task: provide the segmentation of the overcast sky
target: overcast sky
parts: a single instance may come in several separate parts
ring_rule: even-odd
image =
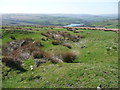
[[[69,14],[114,14],[118,13],[118,1],[120,0],[1,0],[0,5],[0,13],[39,13],[50,14],[54,13]]]

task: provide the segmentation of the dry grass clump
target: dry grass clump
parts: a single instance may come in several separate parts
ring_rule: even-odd
[[[44,57],[44,53],[39,51],[34,51],[33,53],[33,57],[36,59],[43,58]]]
[[[78,53],[73,51],[69,51],[69,52],[62,53],[62,55],[61,55],[64,62],[70,63],[74,63],[72,62],[77,58],[78,54]]]
[[[53,41],[52,42],[53,45],[58,45],[62,44],[62,42],[58,40],[55,40]]]
[[[69,27],[68,27],[66,29],[69,31],[73,31],[77,29]]]
[[[78,35],[78,38],[85,38],[85,36]]]
[[[41,47],[39,48],[43,47],[42,43],[39,41],[35,41],[32,43],[36,46]]]
[[[31,42],[33,42],[33,39],[29,38],[22,39],[24,40],[24,41],[21,46],[23,46],[29,44]]]
[[[60,62],[62,62],[62,60],[56,57],[52,57],[50,60],[52,63],[56,64]]]
[[[53,55],[49,52],[42,51],[44,58],[49,60],[52,56],[53,58]]]
[[[43,50],[39,50],[37,51],[33,51],[33,55],[32,53],[33,57],[33,58],[38,59],[42,58],[46,59],[50,59],[52,56],[52,54],[44,51]]]
[[[66,43],[65,43],[62,45],[70,49],[73,47],[69,44],[67,43]]]
[[[6,64],[4,65],[14,68],[20,68],[22,63],[18,58],[9,56],[6,56],[2,58],[2,62]]]
[[[35,42],[31,42],[26,45],[25,44],[22,48],[21,46],[21,49],[29,51],[32,53],[33,51],[37,51],[40,50],[41,46],[42,48],[43,46],[40,41],[33,41]]]
[[[47,33],[41,33],[41,35],[48,37],[50,35]]]

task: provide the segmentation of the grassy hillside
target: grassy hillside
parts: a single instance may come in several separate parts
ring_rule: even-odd
[[[22,67],[26,70],[22,71],[15,69],[13,69],[7,66],[3,63],[3,88],[95,88],[100,85],[104,88],[113,88],[118,87],[118,52],[117,48],[118,42],[118,34],[114,32],[109,31],[81,30],[82,29],[75,30],[79,32],[72,31],[62,28],[36,27],[32,26],[30,27],[24,26],[26,27],[18,26],[12,27],[8,26],[7,28],[3,28],[3,37],[2,44],[5,45],[9,42],[20,40],[27,38],[32,38],[35,42],[36,40],[41,42],[43,46],[41,49],[48,53],[51,53],[59,57],[59,54],[64,54],[71,51],[78,54],[77,55],[77,56],[72,63],[64,62],[52,63],[49,59],[46,63],[42,64],[38,67],[36,67],[32,70],[30,70],[30,65],[36,66],[35,65],[35,60],[32,58],[27,59],[22,61]],[[80,40],[74,42],[70,40],[64,40],[61,42],[63,43],[67,42],[72,48],[70,48],[66,47],[61,44],[57,45],[53,45],[52,42],[53,42],[55,38],[51,37],[50,39],[50,35],[49,33],[49,37],[43,36],[48,31],[54,32],[53,33],[62,31],[63,32],[69,33],[69,35],[74,36],[80,35],[83,38],[79,38]],[[11,36],[15,36],[16,40],[11,39]],[[44,38],[49,38],[46,40],[42,39]],[[33,33],[28,33],[28,32],[32,32]]]
[[[117,15],[97,15],[81,14],[3,14],[2,17],[2,25],[15,25],[13,26],[17,25],[15,26],[20,25],[50,25],[61,26],[65,26],[71,24],[84,24],[86,26],[90,26],[92,23],[101,22],[112,19],[116,19],[117,17]]]
[[[73,23],[77,24],[76,23],[80,24],[82,23],[87,24],[87,21],[80,18],[72,17],[57,16],[55,16],[48,14],[49,15],[45,14],[4,14],[2,20],[3,18],[2,22],[3,20],[2,24],[5,25],[50,25],[63,26],[68,25]]]
[[[91,26],[99,27],[112,28],[118,28],[118,20],[110,20],[102,22],[95,23]]]

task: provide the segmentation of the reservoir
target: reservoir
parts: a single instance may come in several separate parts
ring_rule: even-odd
[[[64,26],[65,27],[75,27],[84,26],[84,24],[71,24]]]

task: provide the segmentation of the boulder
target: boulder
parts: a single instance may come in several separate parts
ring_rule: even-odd
[[[9,43],[8,44],[3,46],[2,49],[2,54],[5,55],[3,54],[8,54],[17,49],[21,47],[21,46],[24,42],[24,40],[19,40],[17,41],[13,41]]]

